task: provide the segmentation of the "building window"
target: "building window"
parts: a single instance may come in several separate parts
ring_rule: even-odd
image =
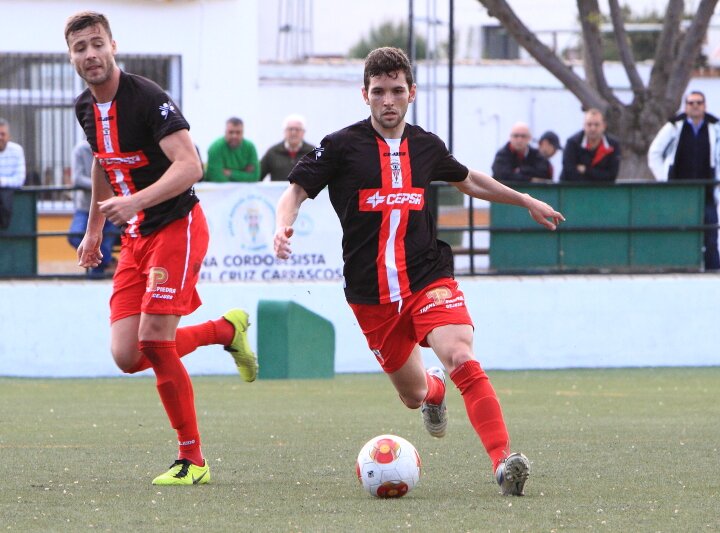
[[[41,185],[48,186],[71,185],[70,166],[73,147],[84,135],[75,118],[74,109],[75,98],[85,89],[85,84],[74,71],[66,54],[0,53],[0,117],[6,118],[10,123],[12,139],[22,145],[25,151],[27,170],[26,185]],[[164,55],[138,55],[118,54],[115,60],[121,69],[153,80],[166,90],[181,107],[181,57]]]
[[[494,26],[486,25],[481,27],[482,33],[482,57],[485,59],[504,59],[511,60],[519,58],[519,46],[516,40],[501,26]]]

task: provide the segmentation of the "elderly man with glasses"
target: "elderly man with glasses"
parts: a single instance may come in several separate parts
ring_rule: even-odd
[[[704,94],[699,91],[690,91],[685,100],[685,111],[670,119],[660,130],[650,146],[648,156],[649,167],[658,181],[678,180],[717,180],[720,176],[720,125],[718,118],[706,112],[706,103]],[[720,255],[718,251],[718,229],[705,230],[704,249],[704,265],[706,271],[720,269]],[[714,185],[710,184],[706,187],[704,221],[705,225],[718,225],[718,191]]]

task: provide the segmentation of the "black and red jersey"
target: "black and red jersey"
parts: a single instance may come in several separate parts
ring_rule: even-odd
[[[401,139],[387,140],[374,131],[370,119],[366,119],[325,137],[317,148],[302,158],[289,175],[289,180],[303,187],[310,198],[314,198],[324,187],[328,185],[330,200],[340,220],[343,231],[342,240],[346,299],[351,303],[374,304],[398,301],[423,288],[439,277],[453,277],[453,261],[450,246],[437,239],[435,223],[425,200],[431,181],[459,182],[466,178],[469,171],[450,154],[441,139],[417,126],[406,125]]]
[[[153,184],[165,173],[171,163],[158,144],[163,137],[182,129],[189,129],[189,125],[178,108],[166,93],[155,83],[143,77],[121,72],[118,90],[112,102],[98,103],[87,88],[75,101],[76,116],[86,135],[95,157],[105,170],[115,194],[128,196]],[[191,188],[177,196],[139,212],[125,227],[126,234],[130,236],[147,235],[175,220],[186,216],[198,200]]]

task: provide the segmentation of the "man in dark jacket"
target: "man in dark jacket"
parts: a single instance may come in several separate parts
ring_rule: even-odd
[[[619,142],[613,137],[605,133],[606,123],[601,110],[591,108],[585,114],[583,130],[568,138],[564,149],[563,162],[563,170],[559,181],[614,182],[617,177],[620,165],[621,153]]]
[[[290,115],[284,119],[284,140],[269,148],[260,161],[260,181],[269,173],[271,181],[286,181],[290,172],[301,157],[314,150],[314,146],[304,140],[305,128],[305,119],[299,115]]]
[[[497,180],[505,182],[528,182],[533,181],[548,182],[552,181],[552,173],[549,162],[540,154],[539,150],[529,145],[531,137],[530,130],[527,124],[519,122],[512,127],[509,142],[496,153],[492,168],[493,177]]]

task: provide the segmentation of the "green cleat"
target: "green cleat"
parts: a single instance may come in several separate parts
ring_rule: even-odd
[[[199,466],[195,465],[186,459],[176,460],[167,472],[156,477],[152,482],[153,485],[189,485],[206,484],[210,482],[210,470],[206,460],[203,466]]]
[[[240,374],[244,381],[248,382],[252,382],[256,380],[258,371],[258,361],[247,340],[247,331],[249,324],[248,315],[243,309],[232,309],[222,316],[235,327],[235,332],[234,338],[229,346],[224,347],[232,356]]]

